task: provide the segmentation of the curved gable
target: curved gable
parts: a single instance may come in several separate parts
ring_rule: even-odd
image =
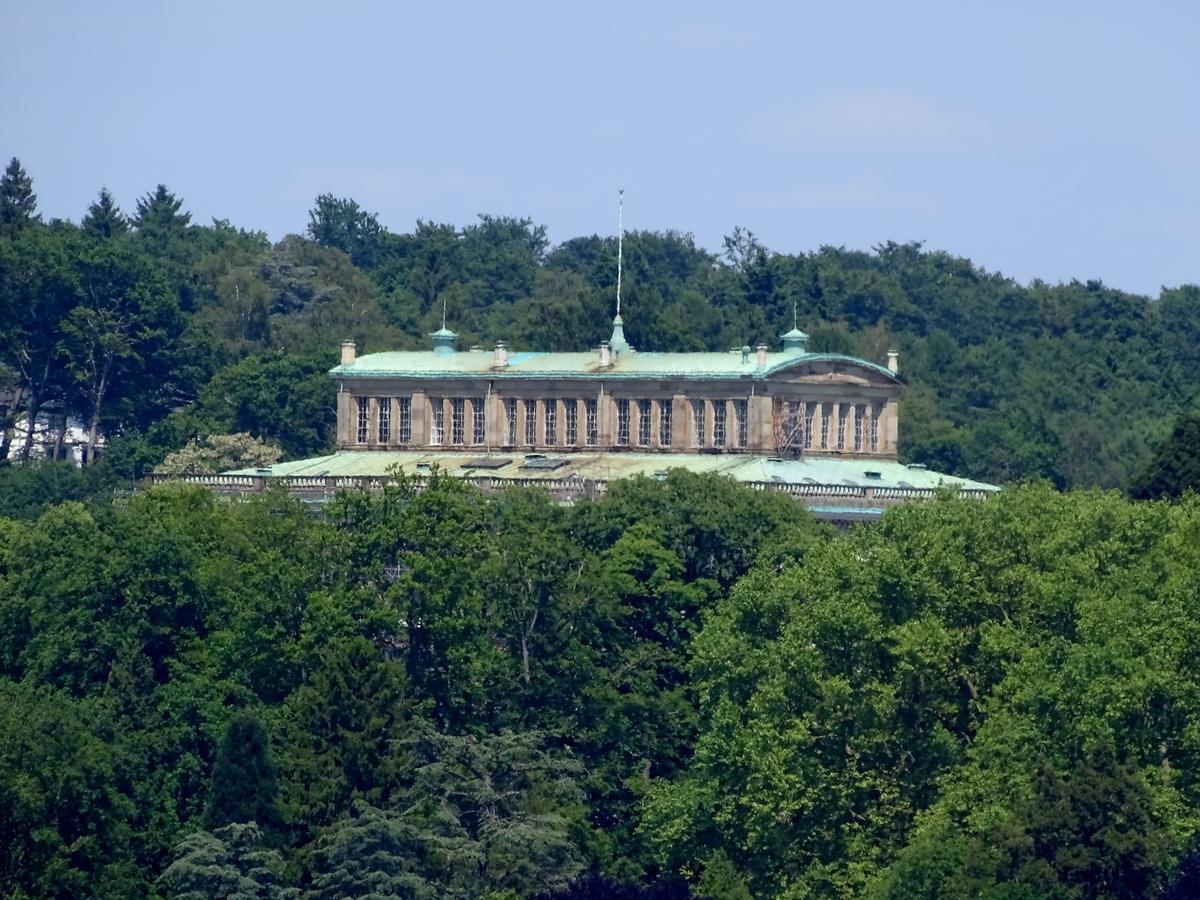
[[[764,377],[777,381],[800,382],[816,381],[825,382],[832,380],[879,386],[899,386],[901,382],[898,374],[883,366],[859,358],[838,354],[805,354],[776,364],[764,373]]]

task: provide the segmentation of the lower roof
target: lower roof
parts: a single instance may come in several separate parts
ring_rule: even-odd
[[[331,455],[275,464],[269,467],[241,469],[223,474],[277,477],[383,477],[399,469],[407,475],[427,474],[434,466],[449,475],[535,481],[574,479],[608,480],[641,475],[656,478],[677,467],[696,473],[718,473],[742,482],[837,486],[930,489],[945,486],[967,490],[995,491],[996,486],[889,460],[819,456],[789,459],[743,454],[658,454],[627,452],[578,452],[566,454],[487,453],[481,451],[399,451],[343,450]]]

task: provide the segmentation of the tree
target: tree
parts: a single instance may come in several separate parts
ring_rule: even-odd
[[[203,818],[205,828],[212,831],[233,823],[255,823],[268,834],[281,825],[280,816],[276,807],[277,781],[276,769],[269,752],[266,730],[255,715],[239,714],[232,718],[226,726],[213,768],[210,797]]]
[[[1170,435],[1159,444],[1145,468],[1136,476],[1130,486],[1130,495],[1138,499],[1178,498],[1187,490],[1200,491],[1200,409],[1179,416],[1176,420]]]
[[[426,855],[428,841],[414,825],[368,804],[360,802],[355,805],[353,817],[320,840],[317,846],[317,862],[312,895],[314,900],[338,900],[363,897],[373,900],[430,900],[446,895],[422,873],[429,865]]]
[[[215,474],[235,469],[267,467],[279,460],[283,453],[279,448],[259,440],[244,432],[230,435],[214,434],[190,441],[184,448],[169,454],[153,471],[157,474],[180,475],[203,474]]]
[[[39,220],[36,209],[37,198],[32,189],[32,180],[23,168],[19,160],[15,156],[9,162],[0,181],[0,234],[12,234],[24,227]]]
[[[324,193],[316,198],[315,205],[309,212],[308,236],[321,245],[340,250],[348,255],[356,266],[369,270],[373,269],[378,261],[381,238],[384,232],[376,214],[365,212],[352,198],[335,198],[332,194]]]
[[[65,319],[58,348],[74,381],[73,400],[88,422],[88,435],[84,456],[85,462],[92,463],[102,424],[106,418],[119,430],[123,425],[151,418],[156,404],[170,403],[174,339],[179,329],[179,311],[174,299],[145,263],[126,248],[108,241],[81,250],[77,256],[81,301]]]
[[[119,209],[107,187],[102,187],[96,201],[90,204],[81,224],[81,229],[85,232],[104,238],[118,237],[129,232],[129,222]]]
[[[283,861],[276,851],[264,847],[261,830],[255,824],[231,824],[211,832],[201,831],[190,835],[177,846],[174,859],[159,879],[168,889],[171,900],[299,900],[300,892],[282,886]]]
[[[22,459],[28,459],[33,445],[38,418],[47,403],[64,399],[72,382],[63,364],[60,339],[68,320],[80,303],[79,261],[84,249],[73,229],[51,230],[40,226],[23,228],[9,240],[0,242],[0,318],[6,323],[0,331],[0,362],[14,374],[11,399],[6,405],[4,422],[0,423],[0,460],[8,459],[16,418],[23,414],[28,429],[20,451]]]

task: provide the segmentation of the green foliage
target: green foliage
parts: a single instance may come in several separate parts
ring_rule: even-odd
[[[13,233],[38,220],[36,209],[36,196],[32,189],[32,180],[26,172],[18,159],[14,157],[9,161],[0,180],[0,235]]]
[[[226,825],[237,823],[254,823],[269,832],[280,824],[276,805],[277,779],[275,766],[269,754],[267,733],[261,722],[252,714],[238,714],[229,721],[224,732],[213,768],[210,798],[204,813],[203,826],[212,832]]]
[[[1130,486],[1130,495],[1144,499],[1178,498],[1189,490],[1195,492],[1200,491],[1200,411],[1193,411],[1179,417],[1175,423],[1172,432],[1155,450],[1147,466],[1139,473]]]
[[[175,859],[160,878],[172,900],[289,900],[300,897],[299,892],[281,886],[283,863],[278,853],[263,846],[260,829],[253,824],[232,824],[211,832],[203,831],[192,834],[176,847]]]
[[[112,195],[106,187],[102,187],[96,201],[90,204],[80,226],[82,231],[103,238],[118,237],[128,233],[130,225],[127,219],[121,212]]]
[[[201,440],[194,440],[180,450],[171,453],[153,470],[159,474],[207,474],[218,473],[234,469],[264,467],[278,461],[283,451],[259,440],[244,432],[230,435],[213,434]]]

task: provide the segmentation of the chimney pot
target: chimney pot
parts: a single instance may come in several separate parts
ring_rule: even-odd
[[[887,368],[894,373],[898,373],[899,369],[899,353],[895,350],[889,350],[887,354]]]
[[[354,363],[356,356],[356,345],[354,341],[348,340],[341,343],[341,365],[348,365]]]
[[[503,368],[507,366],[508,362],[507,351],[507,347],[505,341],[497,341],[495,347],[493,368]]]
[[[757,365],[761,368],[766,366],[767,349],[768,349],[766,344],[760,344],[756,346],[757,361]]]
[[[600,366],[603,368],[608,368],[612,366],[612,350],[609,341],[602,341],[599,350]]]

